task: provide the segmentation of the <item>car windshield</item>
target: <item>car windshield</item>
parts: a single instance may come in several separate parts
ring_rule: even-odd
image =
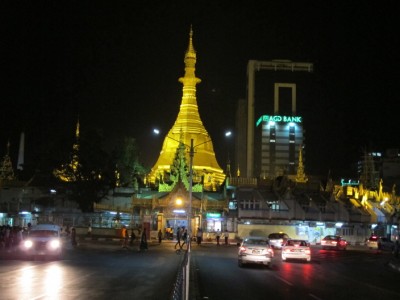
[[[247,239],[245,242],[245,244],[260,245],[267,245],[267,244],[266,240],[256,239]]]
[[[32,230],[29,234],[30,237],[57,237],[58,235],[57,231],[49,230]]]
[[[288,246],[307,246],[307,243],[304,241],[289,240],[287,243]]]
[[[269,237],[271,239],[278,239],[283,238],[283,234],[270,234]]]

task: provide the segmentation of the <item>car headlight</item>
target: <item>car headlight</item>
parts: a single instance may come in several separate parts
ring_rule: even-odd
[[[61,245],[60,241],[58,240],[52,240],[50,243],[50,248],[53,249],[58,249]]]
[[[25,240],[23,244],[25,248],[30,249],[28,248],[32,248],[33,244],[34,243],[30,240]]]

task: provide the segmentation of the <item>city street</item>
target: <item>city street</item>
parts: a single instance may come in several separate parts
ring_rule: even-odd
[[[368,250],[363,246],[351,247],[345,251],[322,250],[319,246],[312,246],[312,263],[298,262],[281,262],[280,251],[276,249],[273,265],[269,268],[255,266],[237,267],[237,248],[235,244],[218,246],[214,243],[204,243],[200,246],[192,243],[190,299],[376,299],[390,298],[395,299],[400,297],[400,289],[398,285],[400,274],[389,267],[388,262],[393,259],[391,252],[380,252]],[[82,240],[77,248],[72,248],[68,243],[62,260],[40,260],[28,261],[2,251],[0,258],[0,278],[2,289],[1,299],[163,299],[169,299],[183,255],[176,255],[173,241],[163,241],[161,245],[151,242],[147,251],[139,253],[137,243],[131,249],[123,249],[118,240],[102,241]]]

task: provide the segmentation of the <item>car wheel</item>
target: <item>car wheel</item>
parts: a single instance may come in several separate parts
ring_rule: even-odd
[[[243,266],[243,264],[241,260],[238,260],[238,265],[241,269]]]

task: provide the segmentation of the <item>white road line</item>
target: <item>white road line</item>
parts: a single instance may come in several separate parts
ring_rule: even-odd
[[[294,285],[290,282],[286,280],[279,276],[275,275],[276,278],[282,281],[288,285],[291,286],[292,286]]]

